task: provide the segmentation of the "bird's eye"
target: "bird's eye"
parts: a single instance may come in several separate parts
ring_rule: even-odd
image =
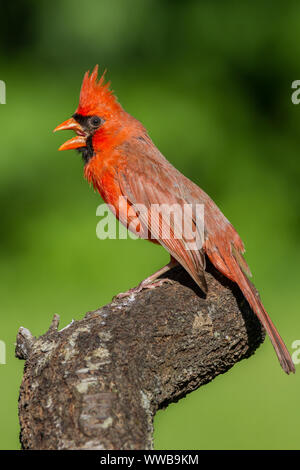
[[[90,122],[91,126],[95,128],[99,127],[101,123],[101,119],[97,116],[92,116],[90,120]]]

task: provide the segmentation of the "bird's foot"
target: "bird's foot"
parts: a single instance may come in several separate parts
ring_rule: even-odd
[[[167,278],[163,278],[150,282],[147,280],[143,281],[136,287],[132,288],[127,291],[126,292],[117,294],[114,298],[115,299],[120,299],[128,297],[132,295],[132,294],[136,294],[140,292],[145,289],[153,289],[167,283],[173,284],[175,282],[172,280]]]

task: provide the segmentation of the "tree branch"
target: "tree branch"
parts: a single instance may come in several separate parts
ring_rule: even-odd
[[[228,370],[237,362],[251,355],[264,339],[264,331],[236,285],[225,279],[210,266],[207,276],[209,292],[205,299],[187,274],[181,269],[174,269],[168,276],[172,281],[154,289],[148,290],[121,300],[117,300],[93,312],[88,312],[83,320],[73,322],[63,330],[58,330],[59,317],[55,316],[48,331],[39,338],[34,338],[26,328],[20,328],[17,338],[16,356],[27,361],[20,392],[19,407],[22,446],[26,449],[152,449],[153,417],[157,410],[180,398]]]

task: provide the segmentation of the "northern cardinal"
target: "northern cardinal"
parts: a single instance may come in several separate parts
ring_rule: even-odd
[[[282,367],[286,373],[295,372],[295,368],[287,348],[266,311],[254,287],[247,277],[251,275],[248,265],[243,257],[244,245],[237,232],[216,205],[205,192],[182,174],[166,160],[153,143],[142,124],[123,109],[110,89],[110,84],[104,82],[104,73],[98,81],[98,65],[91,74],[85,73],[80,94],[79,106],[71,118],[65,121],[54,130],[74,130],[77,135],[63,144],[58,150],[76,149],[81,152],[84,162],[84,176],[100,194],[104,201],[114,209],[116,217],[130,229],[130,222],[135,217],[139,222],[139,235],[163,246],[171,255],[170,263],[129,291],[121,296],[147,288],[152,288],[165,280],[157,278],[177,263],[181,264],[205,293],[207,289],[205,279],[205,255],[222,274],[236,283],[268,333]],[[195,233],[203,231],[202,244],[198,249],[190,249],[188,242],[189,237],[175,237],[176,214],[170,222],[163,212],[159,220],[168,225],[170,237],[163,237],[153,214],[152,207],[174,204],[179,210],[186,206],[204,205],[204,227],[199,227],[195,208],[188,213],[188,220]],[[147,210],[141,211],[134,209],[140,204]]]

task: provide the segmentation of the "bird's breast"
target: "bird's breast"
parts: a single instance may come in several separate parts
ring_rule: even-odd
[[[100,153],[95,155],[85,166],[84,171],[84,175],[88,182],[92,184],[94,188],[100,195],[106,204],[108,204],[114,207],[116,212],[116,216],[118,216],[119,209],[119,199],[123,197],[118,183],[117,174],[117,169],[120,162],[116,157]]]

